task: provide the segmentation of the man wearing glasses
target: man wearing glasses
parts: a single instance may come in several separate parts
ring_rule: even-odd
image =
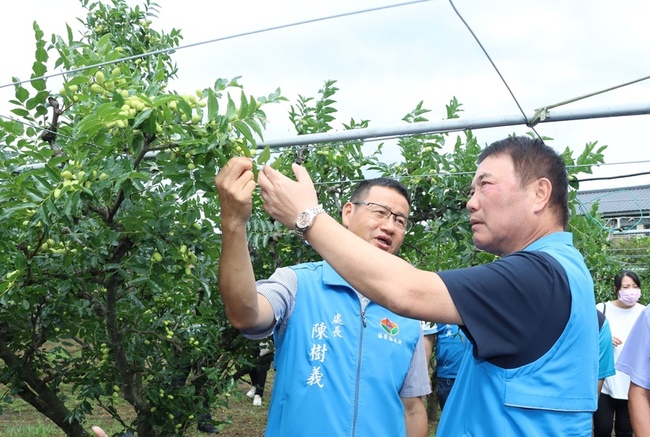
[[[420,321],[399,316],[359,294],[324,261],[279,268],[270,278],[256,281],[247,245],[246,224],[252,212],[251,198],[255,185],[251,159],[233,157],[214,179],[221,205],[222,251],[219,266],[219,288],[230,322],[248,338],[259,339],[273,334],[276,351],[275,364],[276,372],[265,436],[369,436],[373,435],[427,437],[428,421],[422,397],[430,392]],[[393,179],[379,178],[362,181],[343,207],[341,221],[347,230],[392,256],[397,253],[409,228],[410,197],[405,188]],[[302,236],[322,209],[320,205],[303,212],[298,219],[296,230]]]
[[[472,182],[467,208],[475,246],[500,257],[497,261],[463,269],[434,272],[421,270],[396,257],[390,257],[356,237],[349,238],[337,222],[326,214],[318,214],[305,236],[314,249],[343,277],[364,295],[402,315],[434,322],[461,325],[469,341],[455,384],[443,412],[437,431],[439,436],[591,436],[591,417],[597,403],[598,337],[593,281],[582,256],[574,246],[569,232],[568,177],[565,164],[561,156],[541,140],[527,137],[509,137],[485,147],[478,158],[478,166]],[[265,211],[291,229],[296,226],[296,216],[317,203],[316,191],[305,169],[295,164],[296,182],[266,165],[258,177]]]

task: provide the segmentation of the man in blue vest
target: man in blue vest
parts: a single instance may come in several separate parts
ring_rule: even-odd
[[[400,316],[361,295],[324,261],[279,268],[270,278],[256,282],[248,250],[246,224],[252,212],[251,198],[255,185],[250,158],[232,158],[215,178],[221,206],[222,251],[219,263],[218,284],[229,321],[248,338],[257,339],[274,334],[276,375],[271,395],[266,436],[392,436],[427,437],[428,422],[422,397],[430,392],[422,333],[419,321]],[[394,179],[378,178],[361,182],[342,209],[342,223],[349,239],[356,237],[394,258],[409,227],[410,198],[405,188]],[[302,219],[307,224],[311,217],[323,211],[320,206],[304,213]]]
[[[598,332],[592,279],[581,255],[572,244],[572,235],[566,231],[568,224],[568,175],[562,157],[540,140],[527,137],[509,137],[490,145],[480,153],[467,204],[474,243],[477,248],[501,256],[498,260],[484,265],[435,273],[421,270],[396,257],[391,257],[360,239],[353,237],[325,212],[312,217],[308,224],[301,222],[306,239],[331,266],[359,292],[399,314],[420,320],[461,325],[470,343],[437,430],[438,436],[591,436],[591,416],[597,405]],[[294,164],[296,182],[266,165],[258,178],[265,210],[287,227],[296,227],[296,217],[318,204],[312,181],[304,168]]]

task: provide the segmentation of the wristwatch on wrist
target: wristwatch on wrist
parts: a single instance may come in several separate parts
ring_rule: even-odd
[[[325,212],[322,206],[320,204],[315,207],[308,209],[302,212],[297,216],[296,223],[296,230],[299,236],[304,239],[304,234],[311,226],[316,216],[321,213]]]

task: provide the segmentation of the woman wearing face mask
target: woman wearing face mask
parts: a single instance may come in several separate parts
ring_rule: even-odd
[[[615,279],[614,289],[617,299],[597,304],[597,309],[604,313],[609,322],[611,330],[614,349],[614,356],[616,361],[634,323],[645,307],[638,303],[641,293],[641,284],[637,274],[624,269]],[[615,375],[605,379],[598,402],[598,408],[593,417],[594,425],[594,437],[611,437],[614,424],[616,437],[632,437],[633,433],[628,408],[628,391],[630,380],[629,376],[624,373],[617,371]]]

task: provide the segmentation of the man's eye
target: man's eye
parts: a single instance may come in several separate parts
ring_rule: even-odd
[[[374,211],[374,212],[377,217],[384,218],[388,216],[389,214],[387,211],[379,209],[378,209]]]

